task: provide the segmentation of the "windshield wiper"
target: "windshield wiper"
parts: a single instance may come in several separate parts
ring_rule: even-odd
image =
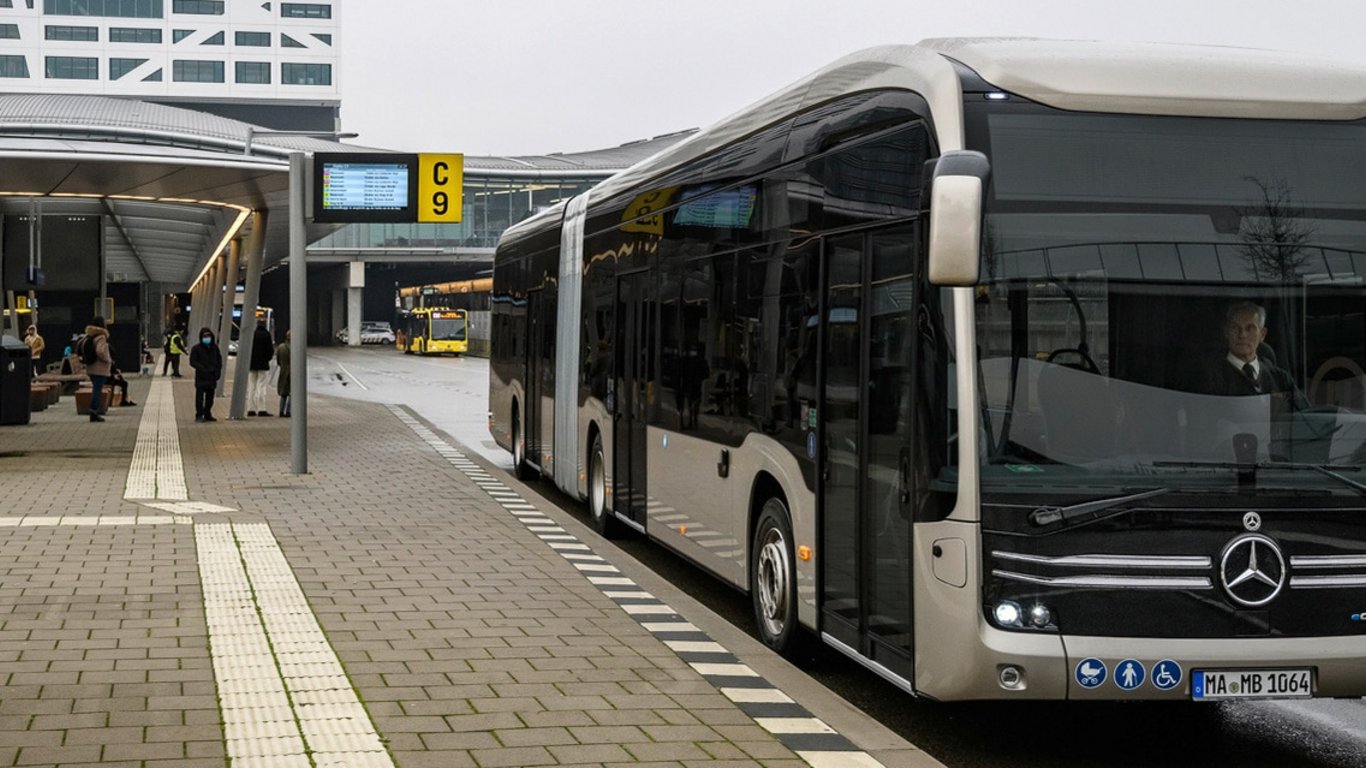
[[[1100,513],[1118,506],[1168,493],[1171,488],[1159,488],[1128,495],[1089,501],[1062,507],[1049,506],[1037,508],[1030,513],[1029,518],[1031,524],[1038,526],[1048,525],[1059,522],[1074,522],[1080,519],[1091,521],[1101,519]]]

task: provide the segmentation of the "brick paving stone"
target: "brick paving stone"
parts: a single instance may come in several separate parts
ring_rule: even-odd
[[[562,765],[751,766],[796,761],[796,757],[728,700],[382,406],[316,397],[310,403],[310,475],[289,473],[289,422],[269,419],[193,424],[190,384],[173,382],[186,482],[192,499],[232,507],[234,512],[197,516],[200,522],[266,522],[379,733],[402,768]],[[222,768],[226,755],[191,525],[16,527],[0,538],[0,577],[12,599],[0,605],[0,763]],[[32,515],[138,515],[149,510],[121,498],[142,408],[117,409],[103,425],[91,425],[64,402],[22,430],[0,429],[0,469],[8,495]],[[146,398],[148,381],[134,379],[134,399]]]

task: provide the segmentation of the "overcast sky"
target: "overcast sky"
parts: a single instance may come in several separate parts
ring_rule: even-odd
[[[713,122],[848,53],[869,46],[947,36],[1020,36],[1203,43],[1309,52],[1366,63],[1366,0],[937,0],[633,0],[337,0],[342,20],[342,129],[361,133],[354,143],[410,151],[451,151],[475,155],[538,154],[598,149]]]

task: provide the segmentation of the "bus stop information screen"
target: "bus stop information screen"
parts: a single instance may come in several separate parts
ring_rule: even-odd
[[[312,181],[312,216],[315,221],[323,223],[402,223],[416,221],[417,177],[418,155],[390,153],[319,153],[314,155]]]
[[[323,209],[327,211],[395,211],[407,209],[409,202],[409,167],[402,163],[327,163],[322,170],[322,188]]]

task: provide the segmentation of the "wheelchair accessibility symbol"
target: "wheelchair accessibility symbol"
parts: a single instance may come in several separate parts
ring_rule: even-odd
[[[1165,659],[1156,663],[1152,669],[1152,683],[1157,689],[1165,691],[1173,689],[1182,682],[1183,672],[1181,665],[1171,659]]]

